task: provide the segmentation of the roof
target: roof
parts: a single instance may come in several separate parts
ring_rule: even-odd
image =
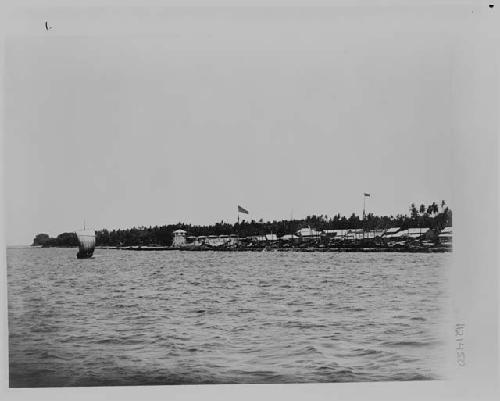
[[[382,236],[383,235],[385,231],[383,230],[366,230],[364,236],[365,234],[365,238],[374,238],[378,236]]]
[[[263,235],[253,236],[252,239],[256,241],[275,241],[278,239],[276,234],[267,234]]]
[[[418,234],[424,234],[430,229],[426,227],[422,227],[420,228],[409,228],[407,231],[409,235]]]
[[[421,227],[423,228],[411,228],[404,230],[399,230],[398,232],[390,233],[389,234],[389,230],[384,234],[384,238],[400,238],[404,237],[417,238],[425,234],[429,231],[429,228],[425,227]]]
[[[305,237],[308,236],[320,236],[321,234],[321,232],[314,229],[308,228],[302,228],[296,232],[297,235]]]
[[[280,239],[285,240],[293,239],[297,239],[298,237],[298,236],[291,234],[285,234],[287,235],[283,235]]]
[[[423,232],[422,234],[416,233],[410,233],[406,235],[411,238],[419,238],[425,234]]]
[[[357,232],[352,232],[348,234],[346,234],[345,238],[350,239],[359,239],[366,238],[367,236],[366,232],[365,234]]]
[[[452,238],[452,234],[440,234],[439,233],[438,238],[445,239],[443,238],[447,238],[451,239]]]
[[[173,231],[174,234],[186,234],[187,232],[187,231],[180,229]]]
[[[406,230],[401,230],[403,231],[399,231],[396,233],[389,234],[384,235],[384,238],[401,238],[407,236],[407,234],[408,234]]]
[[[346,231],[347,230],[338,229],[334,229],[332,230],[323,230],[322,233],[327,235],[330,234],[343,235]]]
[[[394,227],[387,229],[385,233],[386,234],[393,234],[399,231],[400,229],[400,227]]]

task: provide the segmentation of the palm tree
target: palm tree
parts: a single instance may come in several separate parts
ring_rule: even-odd
[[[416,207],[415,203],[411,203],[409,211],[410,209],[411,216],[412,218],[416,218],[418,214],[418,211]]]
[[[421,204],[419,208],[420,215],[419,222],[420,235],[421,237],[422,229],[421,231],[422,225],[422,218],[426,210],[426,209],[424,204]]]
[[[434,201],[432,205],[433,209],[433,213],[436,214],[438,213],[439,209],[438,205],[437,205]]]

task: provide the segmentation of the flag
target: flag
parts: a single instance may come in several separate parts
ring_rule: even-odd
[[[368,193],[364,193],[365,198],[366,197],[370,197],[370,194]]]
[[[238,213],[242,213],[247,214],[249,213],[248,210],[245,209],[239,205],[238,206]]]

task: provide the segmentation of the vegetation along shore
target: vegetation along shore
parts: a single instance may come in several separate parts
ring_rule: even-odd
[[[129,250],[184,250],[201,251],[208,250],[231,251],[260,250],[295,251],[413,251],[418,252],[423,251],[438,252],[451,250],[452,210],[442,201],[427,206],[411,204],[408,215],[384,216],[377,216],[371,213],[367,214],[364,219],[354,213],[349,217],[338,214],[332,217],[324,215],[312,215],[302,219],[274,221],[253,220],[234,223],[221,222],[204,226],[181,223],[169,225],[131,228],[114,230],[102,229],[96,231],[96,246]],[[46,247],[78,247],[78,241],[75,233],[65,232],[52,239],[46,234],[37,234],[32,245]]]

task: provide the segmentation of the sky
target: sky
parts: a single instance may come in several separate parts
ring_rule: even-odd
[[[123,29],[114,34],[57,34],[57,20],[50,20],[56,29],[46,35],[15,35],[7,38],[5,58],[5,192],[7,245],[29,244],[37,232],[53,235],[82,228],[84,218],[88,227],[109,229],[178,223],[205,224],[236,221],[238,204],[249,210],[249,219],[264,220],[299,218],[314,214],[362,214],[364,192],[372,194],[367,200],[367,212],[385,215],[407,213],[411,202],[427,204],[444,199],[453,207],[452,101],[453,87],[453,61],[457,53],[453,27],[440,20],[371,15],[359,16],[348,12],[302,13],[298,10],[283,13],[261,12],[174,12],[142,16],[136,26],[156,26],[134,36]]]

